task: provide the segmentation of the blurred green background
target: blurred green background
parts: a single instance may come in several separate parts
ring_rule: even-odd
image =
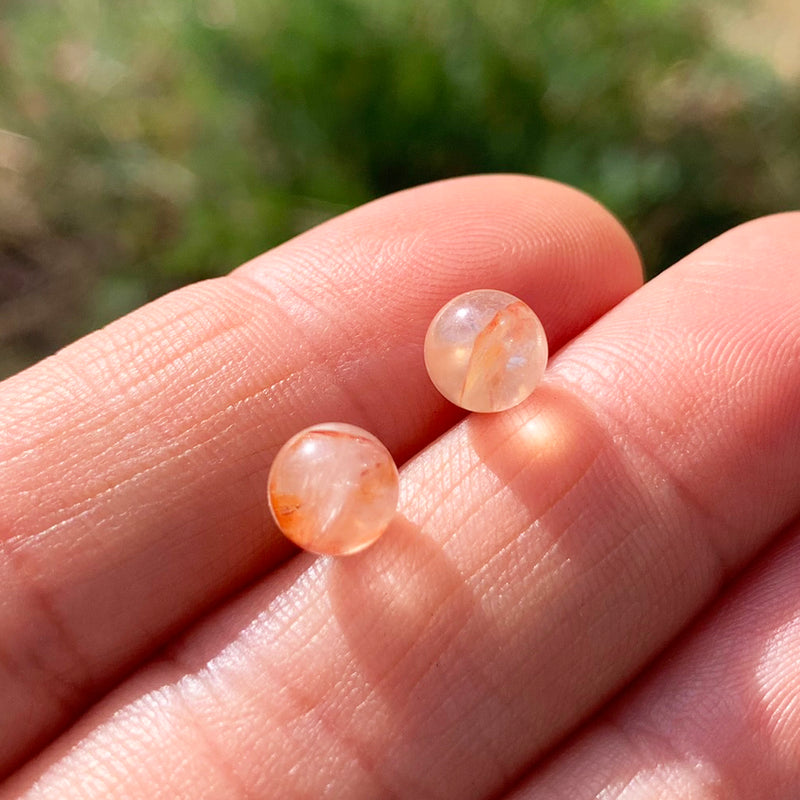
[[[330,216],[385,193],[429,180],[472,172],[515,171],[549,176],[581,187],[607,204],[631,228],[652,275],[708,238],[752,216],[800,206],[800,73],[792,59],[800,34],[794,3],[727,3],[719,7],[692,0],[259,0],[139,0],[135,5],[93,0],[7,0],[0,5],[0,376],[12,373],[79,335],[182,283],[216,275]],[[788,59],[781,55],[787,29],[793,43]]]

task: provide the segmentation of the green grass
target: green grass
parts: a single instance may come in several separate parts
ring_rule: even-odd
[[[472,172],[513,171],[544,175],[576,185],[604,202],[632,229],[652,275],[708,238],[747,218],[800,205],[800,171],[796,152],[800,119],[800,90],[779,80],[769,66],[727,51],[712,37],[701,2],[654,0],[542,0],[382,0],[142,0],[134,7],[91,0],[7,2],[0,28],[0,129],[0,197],[0,370],[7,374],[76,336],[181,283],[218,274],[336,213],[388,192],[430,180]]]

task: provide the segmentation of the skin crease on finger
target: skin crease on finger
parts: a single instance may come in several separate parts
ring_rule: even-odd
[[[634,688],[525,781],[509,800],[762,800],[796,800],[800,793],[800,596],[797,577],[800,572],[800,525],[796,524],[673,649],[664,665],[651,670]]]
[[[178,290],[0,385],[0,583],[4,589],[0,606],[0,775],[50,739],[117,680],[189,622],[293,552],[272,523],[263,496],[274,450],[303,426],[322,421],[344,421],[366,427],[385,442],[400,463],[464,415],[445,401],[427,379],[419,350],[429,320],[448,298],[480,284],[513,291],[535,305],[557,348],[642,283],[636,249],[618,222],[596,202],[569,187],[524,176],[482,176],[447,181],[387,197],[330,221],[240,268],[228,277]]]
[[[506,414],[467,418],[405,466],[399,517],[375,548],[345,561],[301,556],[261,582],[117,690],[7,786],[5,798],[269,797],[314,798],[484,798],[500,791],[621,688],[719,591],[721,585],[800,512],[800,274],[800,215],[784,215],[745,225],[714,241],[612,310],[553,358],[545,384],[525,404]]]

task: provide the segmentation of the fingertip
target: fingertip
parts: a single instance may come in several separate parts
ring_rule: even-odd
[[[701,269],[710,274],[718,274],[721,281],[729,281],[724,270],[757,270],[757,275],[763,275],[764,269],[772,270],[776,278],[786,269],[796,272],[795,266],[800,258],[800,211],[788,211],[760,217],[743,223],[721,234],[682,259],[669,272],[697,271]]]
[[[549,179],[519,174],[489,174],[458,177],[407,189],[373,201],[325,223],[238,268],[232,275],[270,289],[303,285],[320,298],[317,312],[349,300],[359,302],[358,292],[371,292],[372,304],[361,309],[365,326],[378,321],[423,329],[446,299],[473,288],[496,288],[520,296],[534,308],[546,327],[554,351],[643,283],[643,267],[637,247],[619,220],[604,206],[581,191]]]

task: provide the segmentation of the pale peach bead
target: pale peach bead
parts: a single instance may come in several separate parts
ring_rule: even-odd
[[[448,302],[436,315],[430,325],[424,342],[424,359],[430,377],[437,389],[451,402],[470,411],[495,412],[511,408],[526,399],[541,381],[548,358],[548,347],[544,328],[535,313],[522,301],[507,292],[483,289],[467,292]]]
[[[388,450],[376,437],[361,428],[343,423],[327,423],[310,427],[293,436],[276,455],[269,474],[268,487],[270,509],[277,524],[284,534],[302,548],[321,554],[342,555],[356,553],[373,543],[384,531],[394,516],[398,502],[399,482],[397,469]]]

